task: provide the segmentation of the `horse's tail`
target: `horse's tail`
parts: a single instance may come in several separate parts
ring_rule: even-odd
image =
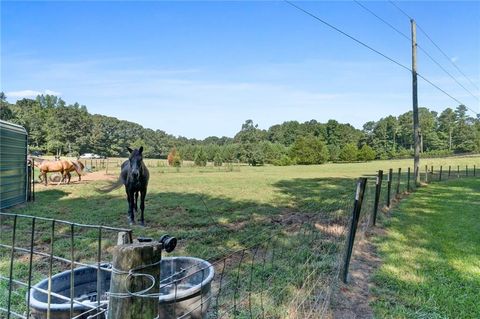
[[[115,182],[113,182],[106,186],[102,188],[97,188],[96,190],[101,193],[108,193],[122,186],[123,184],[123,182],[121,178],[120,178]]]
[[[73,164],[73,165],[77,174],[80,176],[81,176],[85,175],[84,168],[84,164],[79,161],[74,160],[70,162]]]

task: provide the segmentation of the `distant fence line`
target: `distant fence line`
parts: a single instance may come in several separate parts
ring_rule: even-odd
[[[243,248],[232,251],[226,250],[208,260],[215,271],[211,289],[189,310],[170,317],[183,318],[205,310],[209,318],[252,318],[267,317],[290,318],[321,318],[327,316],[332,295],[341,280],[348,284],[349,280],[348,272],[356,241],[375,225],[379,214],[391,208],[393,202],[417,189],[411,168],[379,171],[372,177],[363,177],[358,180],[350,200],[338,202],[329,206],[322,206],[317,214],[305,218],[299,214],[290,216],[266,229],[264,238],[259,242],[252,242],[250,237],[243,241]],[[45,277],[51,282],[54,272],[69,270],[73,273],[76,266],[84,266],[111,273],[112,254],[111,248],[117,243],[118,232],[126,232],[132,241],[132,230],[98,225],[87,225],[39,217],[5,213],[0,215],[0,258],[8,259],[8,265],[4,266],[0,275],[0,307],[0,317],[13,318],[29,318],[31,310],[27,307],[26,292],[30,290],[34,282]],[[105,300],[100,298],[100,286],[97,279],[96,305],[82,313],[74,312],[75,305],[83,303],[74,296],[74,288],[63,295],[53,292],[50,288],[40,291],[48,296],[48,303],[63,302],[70,305],[68,312],[71,318],[104,318],[106,314]],[[450,165],[437,167],[425,166],[420,170],[422,183],[440,182],[455,178],[478,177],[477,166]],[[177,293],[183,283],[193,277],[204,276],[205,267],[197,263],[198,269],[190,271],[186,269],[174,274],[175,281],[159,286],[175,292],[172,306],[183,301]],[[96,167],[107,167],[121,161],[93,160],[90,164]],[[59,253],[58,247],[69,247],[69,254]],[[97,271],[98,278],[101,272]]]

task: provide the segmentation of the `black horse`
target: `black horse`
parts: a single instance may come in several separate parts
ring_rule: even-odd
[[[135,223],[134,212],[138,210],[138,197],[140,192],[140,207],[141,213],[140,224],[144,227],[144,218],[145,200],[149,178],[149,171],[144,163],[142,154],[143,150],[143,146],[138,149],[127,148],[130,153],[129,159],[122,164],[121,167],[120,179],[125,186],[125,189],[129,206],[128,212],[128,216],[130,224]]]
[[[127,146],[127,148],[130,153],[129,159],[122,163],[119,179],[117,182],[103,189],[98,190],[101,192],[109,192],[116,188],[120,187],[123,183],[127,195],[128,207],[128,217],[130,225],[135,223],[134,212],[138,211],[138,197],[140,193],[140,203],[141,217],[139,221],[142,226],[144,226],[144,218],[145,200],[149,178],[149,171],[144,163],[142,154],[143,150],[143,146],[138,149],[133,150]]]

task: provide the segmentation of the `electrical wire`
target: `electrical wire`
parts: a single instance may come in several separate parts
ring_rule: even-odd
[[[288,0],[282,0],[286,3],[302,12],[320,22],[341,34],[347,37],[370,50],[374,52],[395,64],[410,72],[414,72],[412,69],[397,61],[383,53],[377,50],[360,40],[354,37],[331,24],[312,13],[293,3]],[[465,106],[465,107],[476,115],[478,113],[459,100],[422,75],[416,72],[417,75],[431,85],[458,103]],[[404,13],[407,17],[409,16],[405,13]]]
[[[457,70],[458,72],[462,74],[464,78],[468,80],[477,90],[480,90],[478,86],[469,78],[445,52],[441,49],[439,45],[437,45],[435,41],[431,38],[421,26],[417,24],[418,29],[429,39],[432,43],[442,54]],[[391,0],[388,2],[392,5],[400,12],[404,15],[411,20],[413,19],[410,15],[403,10]]]
[[[467,92],[474,98],[478,101],[480,101],[478,97],[475,95],[463,85],[450,73],[437,61],[434,59],[432,55],[427,52],[424,48],[417,43],[417,47],[432,61],[441,69],[461,87]],[[367,7],[358,1],[354,0],[358,5],[371,14],[402,36],[410,42],[411,38],[384,19],[382,18]],[[418,26],[419,28],[420,30],[420,26]]]

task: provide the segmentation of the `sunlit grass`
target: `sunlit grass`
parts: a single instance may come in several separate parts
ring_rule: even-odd
[[[375,276],[375,300],[373,304],[377,318],[480,318],[480,179],[463,179],[430,185],[421,189],[392,212],[392,217],[387,228],[388,235],[377,244],[384,263]]]

